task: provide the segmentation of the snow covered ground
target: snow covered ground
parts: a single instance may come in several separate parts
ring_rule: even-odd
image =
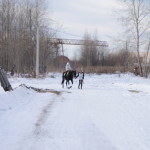
[[[82,91],[77,88],[78,83],[78,79],[74,79],[75,83],[71,89],[62,88],[60,84],[61,82],[61,74],[54,74],[54,78],[36,79],[14,78],[9,79],[14,89],[12,92],[4,92],[0,86],[0,150],[150,150],[150,79],[146,79],[134,76],[130,74],[112,75],[86,75]],[[30,89],[28,89],[23,86],[18,86],[22,84],[38,88],[51,89],[53,92],[40,93]]]

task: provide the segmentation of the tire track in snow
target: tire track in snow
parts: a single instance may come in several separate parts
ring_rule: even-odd
[[[46,105],[42,107],[38,117],[33,126],[32,132],[29,133],[25,135],[24,136],[20,142],[17,150],[33,150],[33,149],[37,150],[39,149],[37,145],[42,142],[43,137],[45,137],[47,133],[48,132],[44,129],[44,125],[46,124],[47,119],[50,115],[51,110],[54,104],[55,103],[60,101],[64,98],[60,97],[62,92],[57,92],[57,91],[55,92],[51,92],[56,95],[54,96],[56,97],[51,97],[53,98],[49,101],[48,101]]]
[[[55,101],[56,103],[56,98],[57,100],[59,95],[60,97],[61,93],[56,91],[56,92],[53,93],[57,95],[58,96],[52,99],[54,100],[50,101],[45,107],[44,106],[35,124],[35,131],[34,129],[33,133],[35,136],[36,137],[40,136],[40,132],[42,132],[41,128],[42,124],[43,126],[45,122],[46,122],[47,118],[50,114],[50,110],[54,103]]]
[[[50,111],[49,110],[52,106],[55,100],[54,98],[53,101],[49,103],[47,103],[49,104],[45,106],[42,110],[40,114],[36,123],[35,124],[35,131],[34,129],[33,133],[35,136],[35,137],[39,136],[41,131],[41,127],[45,122],[47,118],[50,113],[49,114]]]
[[[47,118],[50,114],[50,111],[49,111],[53,105],[54,103],[55,102],[56,102],[59,97],[60,100],[58,101],[62,101],[63,99],[63,97],[60,98],[62,92],[63,92],[65,91],[60,92],[56,91],[57,92],[52,92],[58,96],[54,98],[53,99],[53,100],[48,103],[42,110],[38,118],[36,123],[35,124],[35,129],[33,133],[34,135],[38,136],[40,134],[41,130],[42,129],[40,129],[43,124],[44,126],[45,121],[46,123]],[[71,92],[66,92],[69,93]]]

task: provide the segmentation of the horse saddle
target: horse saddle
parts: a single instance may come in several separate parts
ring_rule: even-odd
[[[68,76],[69,72],[70,71],[66,71],[65,73],[64,71],[64,76]]]

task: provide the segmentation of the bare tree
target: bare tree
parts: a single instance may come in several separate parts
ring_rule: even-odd
[[[0,0],[0,64],[5,70],[10,71],[14,65],[18,73],[30,73],[35,70],[35,64],[36,42],[36,34],[37,14],[37,10],[39,15],[38,21],[39,23],[40,34],[39,39],[40,37],[40,63],[45,69],[47,65],[50,65],[50,60],[52,60],[54,56],[54,52],[55,53],[53,48],[54,46],[50,44],[49,39],[49,38],[57,36],[56,35],[56,31],[49,30],[49,26],[51,26],[51,22],[47,19],[46,12],[46,7],[45,0]],[[37,1],[38,3],[38,11],[37,8]]]
[[[148,77],[148,76],[150,72],[150,57],[149,59],[150,53],[150,39],[147,47],[146,53],[144,57],[144,65],[145,63],[144,70],[144,76],[147,77]]]
[[[98,65],[99,57],[98,49],[97,46],[96,46],[94,41],[98,40],[96,39],[96,35],[93,39],[89,33],[85,33],[83,40],[84,40],[84,45],[81,46],[81,56],[80,60],[83,65],[86,66],[94,66]]]
[[[141,59],[140,58],[140,54],[141,48],[144,43],[145,40],[147,40],[146,37],[149,31],[150,25],[150,16],[148,5],[149,7],[149,1],[145,0],[123,0],[125,1],[121,1],[124,5],[122,6],[125,6],[124,13],[122,13],[122,19],[124,23],[126,23],[127,26],[126,26],[129,32],[132,37],[135,44],[137,55],[138,62],[140,70],[140,75],[143,76],[144,76]]]

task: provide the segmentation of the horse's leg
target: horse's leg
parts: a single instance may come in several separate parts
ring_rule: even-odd
[[[66,79],[66,86],[67,88],[68,81]]]
[[[64,82],[64,79],[62,77],[62,81],[61,84],[65,83]]]
[[[64,79],[62,83],[62,88],[64,88]]]
[[[62,87],[63,89],[64,87],[64,77],[62,77],[62,83],[61,81]]]
[[[62,83],[62,88],[64,88],[65,76],[65,72],[63,72],[62,76],[62,80],[61,85]]]
[[[69,87],[70,83],[68,79],[66,82],[66,87],[69,88],[71,87]]]
[[[69,79],[68,81],[68,85],[70,85]],[[67,87],[69,88],[73,87],[71,86],[73,85],[69,86]],[[70,80],[72,84],[73,84],[72,80]]]
[[[73,86],[73,78],[71,81],[71,82]]]
[[[72,85],[71,84],[71,88],[73,84],[73,79],[70,80]]]

